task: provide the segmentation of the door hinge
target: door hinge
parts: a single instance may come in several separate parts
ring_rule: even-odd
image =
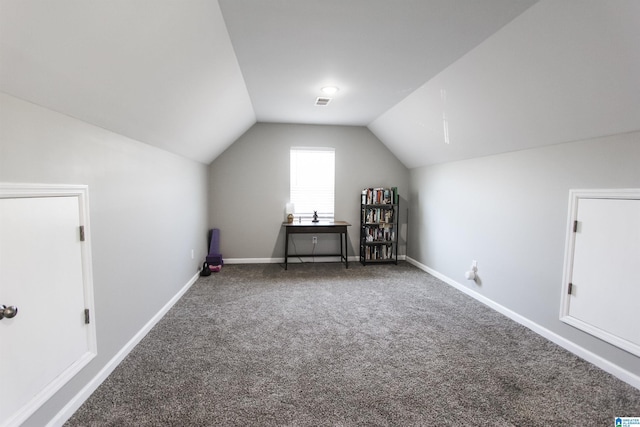
[[[568,294],[571,295],[572,293],[573,284],[571,283],[569,283],[568,286]]]
[[[576,220],[574,220],[573,227],[573,231],[574,233],[577,232],[578,228],[578,221]]]
[[[83,225],[79,226],[79,229],[80,241],[84,242],[85,240],[85,229]]]
[[[84,316],[85,324],[90,324],[90,311],[89,309],[85,309],[84,312]]]

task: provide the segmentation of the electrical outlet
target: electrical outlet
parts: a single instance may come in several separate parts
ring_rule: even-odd
[[[477,266],[478,264],[476,260],[472,260],[472,268],[477,269]]]
[[[194,259],[195,257],[194,249],[192,249],[191,252],[191,258]]]
[[[312,238],[312,242],[313,244],[317,244],[317,236],[313,236]]]

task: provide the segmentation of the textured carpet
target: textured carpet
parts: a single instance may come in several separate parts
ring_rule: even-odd
[[[614,426],[614,416],[640,416],[640,391],[617,379],[409,264],[362,266],[353,262],[348,270],[338,264],[291,264],[288,271],[275,264],[225,266],[220,273],[199,280],[70,419],[67,426],[207,426],[222,425],[255,426],[449,425],[458,426]]]

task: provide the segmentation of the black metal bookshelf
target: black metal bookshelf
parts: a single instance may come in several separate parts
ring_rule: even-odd
[[[398,235],[399,225],[398,218],[399,197],[396,186],[391,188],[368,188],[363,190],[361,196],[360,239],[360,262],[364,265],[378,263],[392,263],[397,264],[398,258]]]

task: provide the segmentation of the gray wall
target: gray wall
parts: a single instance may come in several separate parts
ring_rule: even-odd
[[[88,124],[0,93],[0,182],[88,184],[89,192],[98,356],[27,421],[25,425],[42,426],[63,407],[194,275],[206,252],[208,166],[179,157]],[[195,260],[191,259],[191,249],[195,249]],[[36,269],[28,274],[39,274]],[[37,253],[33,265],[37,265]]]
[[[337,220],[345,220],[351,223],[349,254],[353,256],[358,254],[360,191],[366,187],[384,187],[397,186],[402,199],[400,221],[406,225],[406,193],[408,189],[409,172],[385,146],[365,127],[277,124],[257,123],[210,165],[211,188],[210,209],[210,225],[221,229],[221,251],[225,259],[252,259],[265,261],[284,257],[284,235],[281,224],[285,218],[285,205],[289,200],[289,149],[293,146],[334,147],[336,163],[335,216]],[[333,235],[318,236],[317,253],[331,253],[337,251],[337,240]],[[296,247],[291,249],[303,253],[311,251],[310,236],[296,236]],[[404,244],[399,252],[404,255]]]
[[[640,133],[632,133],[469,160],[413,169],[410,175],[410,234],[408,256],[592,352],[605,358],[635,374],[640,376],[640,359],[559,321],[559,315],[568,209],[568,189],[587,188],[640,188]],[[480,287],[465,279],[464,274],[475,258],[479,264]]]

